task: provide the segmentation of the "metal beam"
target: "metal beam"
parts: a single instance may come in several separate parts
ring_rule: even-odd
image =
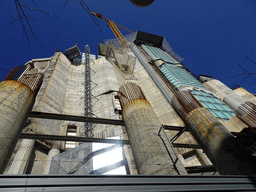
[[[92,138],[81,137],[69,136],[54,135],[50,135],[34,134],[22,133],[20,136],[20,138],[25,139],[30,139],[47,140],[51,140],[68,141],[85,142],[103,143],[111,143],[120,144],[129,145],[129,140],[124,140],[110,139]]]
[[[184,159],[187,159],[194,156],[198,156],[197,152],[195,151],[197,150],[191,150],[183,154],[182,155]]]
[[[175,126],[167,125],[163,125],[163,128],[166,130],[180,131],[185,128],[187,127]],[[189,132],[189,130],[187,129],[185,129],[185,132]]]
[[[178,137],[182,135],[182,134],[186,129],[186,127],[185,127],[179,131],[170,141],[171,144],[178,139]]]
[[[197,166],[185,167],[186,170],[188,174],[197,173],[212,172],[217,172],[217,171],[214,166],[210,165],[206,165],[204,166]]]
[[[124,160],[120,160],[122,161],[119,161],[113,164],[102,167],[98,169],[94,170],[91,172],[89,173],[92,174],[96,174],[101,175],[105,173],[120,167],[125,166],[125,164]]]
[[[149,192],[160,191],[180,191],[178,192],[189,191],[256,191],[255,181],[256,177],[254,176],[201,176],[195,175],[169,176],[158,176],[154,175],[150,176],[141,175],[133,176],[120,176],[115,175],[111,176],[103,175],[41,175],[27,175],[0,175],[0,186],[1,190],[17,192],[20,191],[25,191],[29,192],[36,191],[72,192],[81,191],[124,191],[128,192],[139,191]]]
[[[185,128],[187,127],[179,126],[175,126],[167,125],[163,125],[164,129],[167,130],[180,131],[184,128]],[[239,133],[240,132],[230,132],[235,136],[237,136]],[[183,132],[190,132],[189,129],[187,129]]]
[[[122,146],[122,155],[125,166],[127,176],[128,175],[130,175],[130,171],[127,159],[125,153],[124,146]]]
[[[81,161],[83,165],[93,157],[107,152],[110,151],[111,151],[117,148],[122,147],[122,145],[115,144],[117,145],[112,145],[108,147],[103,148],[99,150],[91,152],[90,154]]]
[[[29,117],[36,118],[48,119],[61,120],[71,121],[86,122],[101,124],[119,125],[120,125],[124,126],[124,122],[121,120],[110,119],[100,118],[87,117],[81,116],[65,115],[61,114],[47,113],[41,112],[31,111],[29,115]]]
[[[172,143],[173,146],[179,148],[189,148],[200,149],[203,148],[199,145],[193,144],[186,144],[176,143]]]

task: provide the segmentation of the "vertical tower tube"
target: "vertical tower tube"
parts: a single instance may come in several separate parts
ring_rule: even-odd
[[[32,151],[34,146],[35,140],[33,139],[22,139],[20,145],[20,146],[17,152],[9,170],[7,174],[11,175],[18,174],[25,174],[25,172],[27,168]]]
[[[140,88],[140,87],[133,83],[128,83],[120,86],[119,96],[123,110],[122,112],[130,143],[133,153],[135,161],[139,174],[148,175],[169,175],[186,174],[185,169],[179,159],[176,165],[177,169],[174,169],[171,159],[161,139],[158,135],[159,130],[161,125],[149,102],[147,101]]]
[[[27,119],[29,113],[34,103],[35,93],[26,85],[20,82],[13,80],[6,80],[0,83],[0,112],[1,110],[0,120],[0,172],[3,172],[16,144],[18,137],[22,130]]]
[[[52,148],[48,153],[47,161],[45,167],[44,174],[50,174],[51,162],[52,158],[57,155],[60,154],[60,150],[56,148]]]
[[[202,107],[200,103],[196,100],[190,92],[186,91],[179,91],[175,96],[176,102],[173,103],[174,106],[188,124],[191,130],[191,132],[197,141],[202,147],[207,156],[221,175],[255,175],[256,171],[256,164],[254,158],[234,137],[218,119],[211,113],[207,109]]]

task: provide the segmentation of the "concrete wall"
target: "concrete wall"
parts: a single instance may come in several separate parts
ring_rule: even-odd
[[[33,107],[33,111],[62,114],[66,98],[67,87],[70,79],[71,72],[70,68],[71,64],[67,58],[61,53],[57,52],[53,57],[45,74],[44,80],[37,97],[36,98],[35,106]],[[45,134],[56,134],[56,135],[60,134],[60,127],[61,121],[49,120],[45,121],[41,119],[32,119],[32,123],[29,127],[35,130],[35,132]]]
[[[85,87],[84,80],[85,80],[84,76],[85,66],[83,65],[71,65],[70,68],[70,72],[69,81],[66,88],[66,94],[65,101],[63,105],[63,109],[62,114],[66,114],[80,116],[84,116],[84,101]],[[77,127],[77,136],[83,136],[84,134],[84,123],[80,122],[62,121],[61,123],[61,127],[60,134],[62,135],[66,135],[68,125],[76,125]]]
[[[232,89],[231,89],[218,80],[213,79],[204,83],[203,84],[206,88],[216,95],[217,97],[223,101],[224,98],[231,94],[233,94],[233,93]]]
[[[232,118],[227,121],[221,123],[231,132],[239,132],[243,130],[245,128],[247,128],[247,125],[244,123],[238,118],[236,117],[238,116],[233,116]]]
[[[91,69],[96,72],[92,74],[92,82],[93,80],[92,89],[93,87],[92,93],[96,98],[93,99],[93,113],[97,116],[95,117],[114,119],[122,119],[121,115],[115,112],[113,98],[117,93],[115,92],[108,94],[100,95],[110,90],[117,91],[119,90],[119,88],[125,81],[126,76],[120,72],[116,65],[107,61],[105,57],[102,57],[91,63]],[[127,140],[128,138],[125,128],[122,126],[105,125],[101,124],[96,124],[94,128],[94,137],[98,138],[121,137],[119,138]],[[138,174],[135,165],[134,159],[129,144],[124,146],[125,155],[127,159],[130,172],[135,175]]]
[[[93,98],[93,113],[97,116],[95,117],[103,118],[116,119],[120,119],[120,115],[115,113],[113,101],[113,97],[116,93],[105,94],[101,95],[101,94],[106,92],[112,90],[118,91],[119,87],[119,82],[116,76],[115,70],[111,64],[103,57],[98,59],[91,63],[91,69],[96,72],[92,74],[92,81],[95,83],[92,83],[92,89],[93,87],[92,93],[97,99]],[[122,136],[123,132],[121,126],[103,125],[97,124],[94,128],[94,137],[99,138],[105,138],[109,137]]]
[[[234,90],[232,90],[244,98],[248,101],[250,101],[255,104],[256,104],[256,96],[244,89],[245,88],[240,87],[238,88]]]
[[[61,52],[57,52],[51,59],[48,67],[44,74],[44,79],[40,89],[37,95],[36,100],[34,106],[32,110],[42,112],[62,114],[63,112],[64,105],[66,101],[66,94],[71,72],[70,68],[71,64],[67,58]],[[31,122],[25,129],[30,129],[39,134],[53,134],[57,135],[61,134],[61,121],[53,120],[46,120],[42,119],[30,118]],[[40,150],[40,148],[34,147],[31,158],[34,160],[29,163],[30,174],[44,174],[44,168],[47,158],[48,150]],[[16,147],[19,148],[19,146]]]

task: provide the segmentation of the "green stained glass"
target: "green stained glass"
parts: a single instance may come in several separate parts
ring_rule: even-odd
[[[206,92],[203,90],[198,90],[194,89],[190,91],[199,102],[207,109],[216,117],[221,120],[226,121],[230,119],[231,117],[235,115],[234,111],[227,106],[226,104],[219,100],[216,96],[211,93]]]

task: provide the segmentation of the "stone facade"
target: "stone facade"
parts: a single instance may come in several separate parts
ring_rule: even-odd
[[[117,95],[120,86],[128,82],[137,84],[142,90],[146,99],[152,108],[155,118],[157,118],[158,126],[165,125],[184,127],[185,125],[182,119],[177,113],[132,51],[128,49],[120,51],[118,61],[111,58],[102,56],[96,60],[91,62],[90,65],[93,72],[91,76],[92,82],[92,92],[93,96],[92,101],[94,116],[100,118],[123,120],[122,114],[118,108],[116,102],[119,102]],[[85,77],[85,66],[82,64],[72,64],[63,53],[57,52],[49,60],[49,64],[44,73],[44,79],[35,101],[32,111],[70,115],[84,116]],[[61,153],[66,150],[66,141],[35,141],[31,142],[33,146],[25,149],[21,141],[17,144],[8,167],[5,172],[10,174],[13,170],[17,158],[15,155],[19,154],[22,161],[27,161],[27,166],[22,165],[20,173],[39,174],[45,174],[49,172],[51,155],[53,154],[48,151],[57,150]],[[70,121],[49,120],[30,118],[31,122],[23,131],[30,130],[38,134],[61,135],[67,135],[68,127],[71,126],[76,127],[75,135],[83,137],[85,130],[85,123]],[[178,154],[179,160],[179,165],[184,167],[206,165],[211,165],[210,161],[201,149],[181,148],[175,148],[174,151]],[[94,138],[105,138],[118,137],[125,140],[129,139],[125,126],[119,126],[100,124],[96,124],[93,129]],[[128,165],[131,174],[138,174],[136,163],[143,167],[147,167],[140,164],[142,162],[135,161],[132,152],[130,145],[125,145],[124,150]],[[222,100],[229,91],[222,92],[223,85],[212,80],[203,84]],[[234,116],[228,121],[224,122],[220,121],[228,130],[238,132],[247,126]],[[136,58],[133,72],[124,72],[118,63],[122,58],[122,54],[127,54],[123,58],[130,57]],[[185,132],[174,142],[188,144],[198,144],[189,132]],[[172,92],[164,81],[154,69],[151,65],[148,65],[158,80],[171,96],[173,96]],[[136,50],[145,61],[150,62],[150,59],[145,56],[138,47],[132,44]],[[172,131],[164,130],[169,140],[178,133],[176,131]],[[254,101],[255,97],[246,93],[248,98]],[[143,168],[143,173],[148,173],[147,168]],[[30,160],[26,158],[25,153],[30,155]],[[80,143],[76,141],[75,145],[78,146]],[[16,166],[21,166],[20,161]],[[139,129],[139,125],[133,125]],[[183,174],[185,174],[185,169],[182,170]],[[165,173],[163,170],[158,173]],[[245,93],[240,91],[239,94]],[[195,154],[190,156],[187,154]],[[168,174],[173,174],[169,171]]]

